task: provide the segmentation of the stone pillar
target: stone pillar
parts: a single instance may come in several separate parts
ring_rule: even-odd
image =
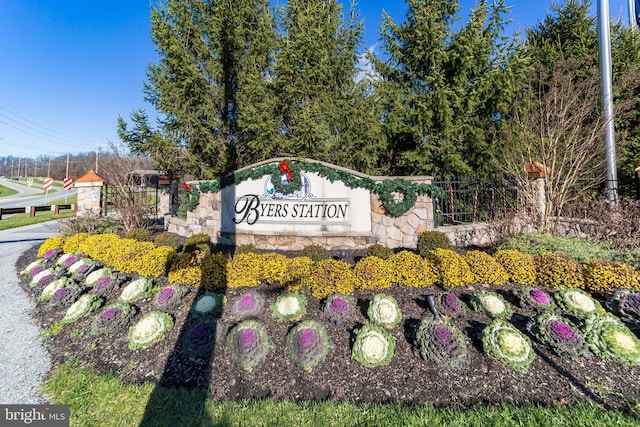
[[[532,180],[532,185],[534,209],[535,218],[534,219],[535,224],[538,228],[544,225],[546,210],[546,192],[545,188],[546,180],[546,168],[539,162],[533,162],[526,165],[526,169],[529,179]]]
[[[77,211],[75,216],[84,216],[101,214],[102,210],[102,189],[105,184],[103,179],[92,170],[90,170],[87,174],[76,180],[74,184],[78,191]]]

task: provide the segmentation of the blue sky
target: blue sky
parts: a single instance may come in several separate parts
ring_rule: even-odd
[[[55,156],[106,149],[110,142],[119,143],[116,130],[118,115],[128,119],[131,112],[140,107],[152,112],[152,107],[144,102],[142,91],[147,65],[158,60],[150,36],[150,0],[79,1],[75,0],[1,0],[0,5],[0,156],[30,157]],[[403,21],[406,5],[401,1],[360,0],[357,7],[365,24],[365,48],[378,44],[378,31],[383,8],[398,24]],[[511,16],[514,22],[510,30],[535,25],[545,17],[550,3],[527,0],[506,0],[512,7]],[[628,20],[627,0],[610,0],[611,19]],[[460,4],[466,17],[475,0],[461,0]]]

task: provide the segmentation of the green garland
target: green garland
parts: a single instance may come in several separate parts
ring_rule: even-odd
[[[433,198],[441,197],[445,194],[442,188],[428,184],[421,184],[398,178],[379,181],[366,177],[358,177],[346,171],[334,169],[319,163],[300,161],[287,161],[290,170],[293,175],[293,180],[288,184],[282,184],[280,178],[282,174],[277,163],[271,163],[229,174],[210,181],[204,181],[190,187],[190,192],[183,188],[182,193],[183,207],[187,210],[192,210],[198,205],[200,193],[215,193],[228,186],[239,184],[249,179],[257,179],[266,175],[270,175],[275,189],[282,192],[287,192],[300,187],[301,183],[300,172],[316,173],[331,182],[341,181],[349,188],[361,188],[366,189],[378,195],[387,213],[391,216],[398,217],[410,210],[414,205],[419,195],[428,195]],[[400,193],[403,197],[399,201],[394,200],[393,193]]]

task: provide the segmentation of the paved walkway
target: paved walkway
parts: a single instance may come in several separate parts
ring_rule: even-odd
[[[44,345],[44,341],[40,336],[41,329],[37,326],[33,314],[33,302],[20,286],[15,265],[20,255],[26,250],[50,237],[58,234],[55,221],[2,231],[0,231],[0,310],[0,404],[19,404],[46,403],[46,399],[39,395],[39,391],[45,376],[51,368],[50,356]]]

